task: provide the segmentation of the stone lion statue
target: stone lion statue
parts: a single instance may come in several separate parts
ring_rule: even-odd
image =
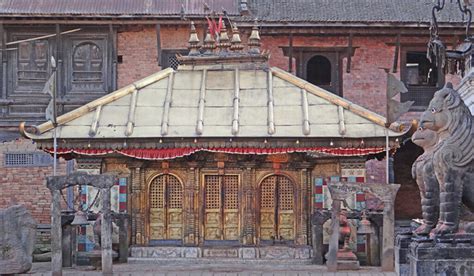
[[[433,159],[433,155],[435,147],[438,141],[438,136],[436,132],[429,129],[423,129],[421,126],[412,136],[412,142],[424,149],[424,153],[417,158],[412,167],[412,176],[416,181],[420,191],[422,209],[423,223],[413,232],[417,234],[429,234],[431,230],[435,228],[437,222],[439,217],[439,184],[434,172]]]
[[[448,83],[444,88],[436,92],[427,110],[421,115],[420,126],[437,132],[438,138],[438,142],[433,149],[433,164],[436,177],[439,183],[440,199],[440,205],[439,220],[432,234],[444,234],[453,233],[458,230],[461,207],[462,202],[469,210],[474,211],[474,141],[472,121],[472,116],[468,108],[464,103],[457,92],[453,89],[452,84]]]

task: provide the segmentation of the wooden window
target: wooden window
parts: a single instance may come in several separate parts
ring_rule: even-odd
[[[342,97],[343,94],[342,88],[343,86],[342,69],[343,59],[348,57],[348,47],[302,47],[292,47],[292,57],[295,58],[296,64],[296,75],[301,78],[306,80],[311,83]],[[289,56],[290,51],[289,47],[281,47],[285,56]],[[354,55],[355,47],[350,54]]]
[[[177,54],[183,55],[187,55],[189,51],[185,49],[167,49],[161,51],[160,65],[163,69],[171,67],[175,70],[177,69],[180,64],[177,58],[176,57]]]
[[[7,55],[8,61],[8,74],[7,79],[10,80],[7,92],[8,96],[20,96],[25,94],[40,93],[49,77],[51,72],[50,63],[51,54],[53,45],[47,39],[33,41],[23,42],[16,45],[17,50],[8,51]],[[36,35],[28,34],[11,34],[10,39],[14,41],[18,41],[33,37],[43,35],[41,34]]]
[[[94,39],[90,39],[80,36],[75,36],[71,37],[66,41],[67,55],[66,94],[71,93],[78,93],[85,94],[83,93],[103,94],[108,92],[108,84],[110,76],[109,69],[110,68],[108,55],[106,34],[102,35],[97,34]]]
[[[426,58],[426,50],[419,48],[406,48],[402,50],[401,65],[401,78],[409,92],[401,94],[401,102],[413,100],[415,102],[411,110],[422,110],[427,107],[435,92],[441,88],[444,84],[444,73]]]

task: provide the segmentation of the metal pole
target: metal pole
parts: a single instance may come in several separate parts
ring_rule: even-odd
[[[390,151],[389,143],[388,128],[385,128],[386,140],[386,183],[389,184],[389,149]]]

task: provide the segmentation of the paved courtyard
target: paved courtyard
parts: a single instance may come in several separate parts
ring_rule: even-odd
[[[235,264],[186,264],[184,265],[179,263],[175,265],[167,264],[160,265],[146,264],[118,264],[114,265],[114,275],[125,276],[139,275],[148,276],[156,275],[165,276],[185,276],[189,275],[196,276],[200,275],[205,276],[217,275],[222,276],[236,276],[240,275],[265,276],[288,276],[331,275],[342,275],[346,276],[355,275],[359,276],[372,275],[386,275],[395,276],[395,272],[381,272],[380,268],[376,267],[365,267],[357,271],[346,271],[334,273],[328,272],[325,266],[309,265],[257,265]],[[33,268],[29,273],[20,275],[28,275],[43,276],[51,275],[50,268],[50,263],[34,263]],[[80,269],[64,269],[63,275],[101,275],[100,271],[94,271],[85,267]]]

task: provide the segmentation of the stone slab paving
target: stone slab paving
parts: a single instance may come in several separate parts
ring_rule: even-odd
[[[114,275],[121,276],[310,276],[314,275],[331,276],[370,276],[374,275],[395,276],[395,272],[381,272],[380,267],[364,267],[360,270],[356,271],[343,271],[335,273],[327,272],[326,266],[310,265],[256,265],[234,264],[184,264],[176,263],[175,265],[133,264],[114,264],[113,269]],[[28,273],[19,275],[51,276],[51,268],[50,263],[34,263],[32,270]],[[76,269],[64,268],[63,275],[85,276],[102,275],[100,271],[87,270],[87,268]]]

